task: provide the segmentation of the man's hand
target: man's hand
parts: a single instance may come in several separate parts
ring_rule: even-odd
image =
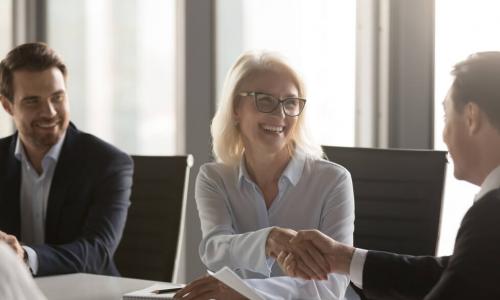
[[[18,257],[24,262],[24,258],[25,254],[24,250],[20,244],[15,236],[13,235],[8,234],[2,231],[0,231],[0,241],[3,241],[9,245],[15,252]]]
[[[266,245],[266,254],[277,259],[283,271],[288,275],[293,275],[288,273],[278,258],[279,255],[286,255],[292,252],[297,259],[303,262],[298,267],[304,278],[311,279],[322,280],[327,279],[329,268],[327,260],[323,258],[320,252],[314,247],[305,248],[300,245],[293,245],[289,242],[297,236],[297,232],[290,229],[275,227],[269,234]]]
[[[233,300],[248,299],[226,285],[215,278],[211,276],[205,276],[194,281],[178,292],[174,295],[174,299],[191,300],[206,300],[210,299],[225,300]]]
[[[350,265],[355,248],[338,242],[334,240],[317,230],[304,230],[297,233],[295,237],[290,240],[290,244],[294,251],[281,253],[278,257],[278,262],[284,271],[290,276],[301,277],[306,279],[310,279],[305,271],[307,267],[311,265],[311,262],[303,259],[302,253],[307,251],[316,264],[322,260],[327,260],[325,266],[328,270],[327,273],[332,273],[349,274]]]

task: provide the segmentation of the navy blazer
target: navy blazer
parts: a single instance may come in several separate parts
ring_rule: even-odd
[[[447,257],[415,256],[399,255],[385,252],[369,251],[366,258],[363,274],[363,293],[370,299],[410,299],[441,300],[500,299],[500,240],[499,220],[500,216],[500,188],[488,193],[476,202],[468,211],[463,219],[457,235],[453,255]]]
[[[113,260],[113,256],[122,235],[130,202],[133,170],[133,163],[130,157],[111,145],[91,135],[78,131],[74,124],[69,125],[54,173],[48,198],[45,229],[45,245],[28,245],[37,253],[39,265],[37,276],[78,272],[114,275],[119,275]],[[17,133],[0,140],[0,230],[16,236],[21,242],[20,205],[21,164],[14,154],[17,137]]]

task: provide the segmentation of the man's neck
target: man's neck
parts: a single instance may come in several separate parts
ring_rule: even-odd
[[[35,147],[31,146],[27,143],[22,142],[22,143],[27,160],[28,160],[39,175],[43,173],[42,161],[43,159],[50,149],[50,147],[42,147],[44,148]]]
[[[477,155],[479,158],[476,166],[478,170],[477,178],[479,187],[484,181],[489,174],[496,168],[500,165],[500,135],[496,134],[489,134],[485,139],[478,151]]]

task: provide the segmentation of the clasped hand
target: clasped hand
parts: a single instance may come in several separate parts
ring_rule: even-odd
[[[299,277],[310,280],[323,280],[327,279],[328,274],[333,272],[343,274],[348,274],[351,261],[354,250],[351,246],[345,245],[334,240],[317,230],[304,230],[296,233],[293,237],[289,239],[287,245],[279,253],[276,258],[281,268],[287,276]]]
[[[0,231],[0,241],[2,241],[9,245],[15,252],[18,257],[22,260],[24,259],[24,250],[15,236],[13,235],[8,234],[2,231]]]

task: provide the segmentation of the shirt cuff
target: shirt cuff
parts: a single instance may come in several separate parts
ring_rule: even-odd
[[[363,287],[363,273],[364,265],[368,251],[363,249],[360,249],[356,248],[353,255],[350,266],[350,278],[353,283],[359,288],[362,289]]]
[[[38,258],[36,252],[31,248],[27,246],[22,246],[26,252],[28,259],[27,263],[32,275],[36,275],[38,270]]]
[[[267,265],[271,273],[272,269],[272,268],[276,260],[274,257],[267,257],[266,260]]]
[[[261,243],[263,244],[261,249],[263,250],[259,251],[259,256],[263,255],[265,263],[266,264],[257,263],[257,271],[267,277],[271,277],[272,268],[276,260],[272,257],[268,257],[266,254],[266,249],[267,239],[269,235],[269,234],[274,227],[268,227],[257,231],[262,231],[260,244]],[[263,261],[261,259],[257,259],[258,263],[259,262]]]

